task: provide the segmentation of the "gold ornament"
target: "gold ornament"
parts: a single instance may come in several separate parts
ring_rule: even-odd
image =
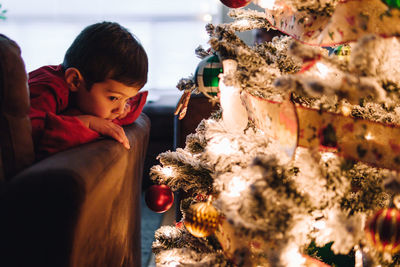
[[[218,212],[212,205],[210,202],[200,202],[190,206],[185,215],[184,224],[186,228],[193,236],[198,237],[205,237],[210,235],[214,233],[218,225],[220,220],[220,216]]]

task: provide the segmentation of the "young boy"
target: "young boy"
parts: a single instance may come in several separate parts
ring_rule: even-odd
[[[45,66],[29,73],[30,107],[30,117],[32,125],[32,132],[37,159],[39,159],[74,146],[92,141],[101,136],[108,136],[123,144],[126,148],[130,148],[129,142],[121,125],[126,125],[134,122],[140,114],[146,101],[147,92],[138,92],[147,83],[148,59],[145,50],[135,37],[125,28],[116,23],[108,22],[103,22],[88,26],[79,34],[66,52],[63,63],[57,66]]]

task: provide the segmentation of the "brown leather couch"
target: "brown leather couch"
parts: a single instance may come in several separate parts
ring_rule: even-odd
[[[135,123],[124,128],[132,148],[128,151],[119,143],[110,139],[103,139],[56,154],[39,162],[33,162],[33,152],[29,116],[28,118],[29,102],[26,73],[18,45],[6,37],[0,34],[0,266],[8,267],[19,266],[28,267],[41,266],[64,267],[141,266],[140,217],[140,200],[143,166],[149,138],[150,122],[146,115],[142,114]]]

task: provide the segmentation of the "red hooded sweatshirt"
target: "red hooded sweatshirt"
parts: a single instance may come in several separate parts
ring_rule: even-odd
[[[35,150],[36,158],[41,159],[51,154],[82,144],[92,141],[100,137],[98,133],[85,126],[80,120],[73,116],[60,115],[69,108],[69,100],[70,94],[68,86],[64,78],[64,71],[61,65],[57,66],[45,66],[29,73],[29,79],[28,81],[30,93],[30,116],[32,127],[32,134]],[[131,108],[130,113],[124,118],[120,120],[116,119],[112,121],[119,125],[127,125],[132,123],[137,119],[141,112],[146,101],[148,91],[139,92],[139,93],[129,101]]]

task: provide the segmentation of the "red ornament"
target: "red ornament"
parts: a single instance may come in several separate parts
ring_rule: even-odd
[[[170,188],[166,185],[152,185],[146,190],[145,197],[145,201],[149,209],[153,211],[158,213],[162,213],[168,210],[172,205],[174,201],[174,195]]]
[[[386,208],[380,210],[373,215],[367,222],[365,230],[368,238],[378,251],[383,251],[391,253],[397,253],[400,249],[400,211],[396,209],[392,208]]]
[[[249,4],[252,0],[220,0],[223,4],[230,8],[238,8],[243,7]]]

